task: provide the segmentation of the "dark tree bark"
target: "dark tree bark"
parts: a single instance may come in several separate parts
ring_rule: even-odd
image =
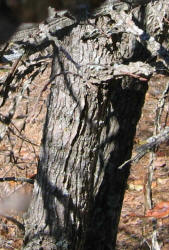
[[[82,250],[95,249],[100,250],[115,249],[116,237],[123,199],[127,180],[129,173],[129,164],[121,169],[117,169],[122,163],[130,158],[137,123],[140,117],[145,94],[147,89],[147,83],[130,77],[116,78],[111,73],[111,68],[115,62],[134,61],[139,56],[136,52],[143,47],[138,44],[134,36],[129,34],[117,34],[110,36],[106,36],[107,25],[112,21],[109,15],[99,15],[85,20],[79,12],[79,23],[59,31],[59,46],[54,48],[54,58],[52,68],[52,76],[57,75],[52,84],[51,91],[48,101],[48,110],[45,123],[37,177],[34,188],[33,199],[25,221],[26,231],[24,249],[63,249]],[[128,44],[129,40],[134,47],[132,49]]]

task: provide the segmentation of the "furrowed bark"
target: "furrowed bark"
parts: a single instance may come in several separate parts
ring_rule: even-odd
[[[39,163],[37,179],[35,183],[33,198],[25,223],[26,227],[25,244],[24,249],[63,249],[84,250],[95,249],[100,250],[115,249],[117,231],[126,183],[129,173],[129,165],[122,169],[117,169],[120,165],[131,157],[132,146],[137,122],[140,116],[147,85],[137,79],[132,79],[127,76],[122,79],[116,79],[111,75],[106,74],[106,67],[110,68],[117,58],[113,50],[113,41],[102,34],[97,37],[86,39],[86,33],[93,34],[96,25],[100,31],[105,29],[109,19],[108,15],[80,23],[70,28],[68,27],[59,34],[62,42],[60,47],[55,47],[55,58],[53,62],[53,76],[57,75],[52,84],[51,91],[48,101],[48,110],[45,123]]]

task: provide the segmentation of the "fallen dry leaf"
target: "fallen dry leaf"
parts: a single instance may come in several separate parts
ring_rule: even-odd
[[[165,201],[167,202],[161,202],[156,205],[153,209],[147,211],[146,215],[144,216],[147,217],[162,218],[168,217],[169,215],[169,201]]]

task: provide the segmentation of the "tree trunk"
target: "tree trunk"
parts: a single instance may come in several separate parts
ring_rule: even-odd
[[[128,165],[121,169],[117,169],[123,162],[130,158],[137,123],[139,119],[147,87],[147,83],[127,77],[116,79],[111,74],[111,66],[118,61],[124,61],[124,51],[129,60],[135,56],[133,51],[127,50],[127,39],[135,42],[134,52],[138,45],[134,37],[128,34],[123,35],[107,36],[105,30],[110,19],[108,15],[89,18],[85,20],[82,15],[78,23],[59,32],[60,46],[55,48],[55,56],[52,67],[52,76],[57,75],[51,87],[51,91],[48,101],[48,110],[43,135],[37,178],[35,184],[32,202],[25,221],[26,229],[24,249],[45,249],[98,250],[115,249],[116,238],[121,209],[129,170]],[[117,48],[117,42],[124,42],[123,49]]]

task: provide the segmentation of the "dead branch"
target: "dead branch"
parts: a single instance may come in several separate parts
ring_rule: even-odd
[[[147,143],[141,146],[136,149],[137,154],[133,157],[130,159],[126,161],[121,165],[117,168],[120,169],[121,169],[128,164],[131,163],[135,162],[135,163],[139,161],[142,157],[153,149],[158,146],[162,143],[168,140],[169,140],[169,127],[166,127],[165,129],[160,132],[157,136],[153,136],[147,139]]]

